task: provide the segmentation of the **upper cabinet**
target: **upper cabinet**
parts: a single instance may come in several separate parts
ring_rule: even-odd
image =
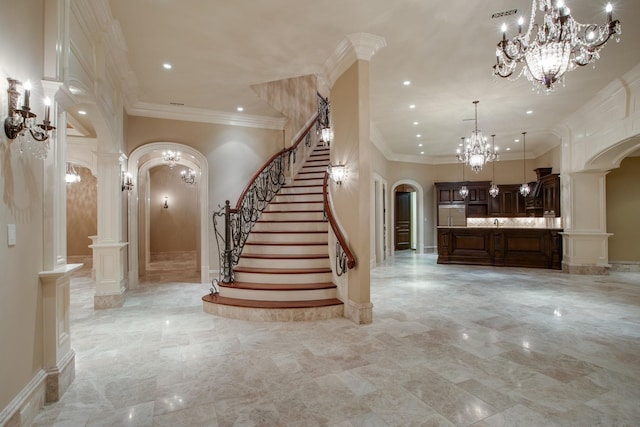
[[[538,217],[547,216],[560,217],[560,179],[559,174],[551,174],[551,168],[536,168],[537,181],[529,183],[532,192],[527,197],[523,197],[520,192],[520,184],[499,185],[499,194],[493,199],[488,192],[490,185],[489,181],[444,182],[435,184],[438,204],[455,204],[466,207],[467,217],[515,217],[534,216]],[[466,185],[469,191],[468,195],[465,200],[460,196],[459,191],[462,185]]]
[[[473,182],[466,181],[462,182],[453,182],[435,183],[437,196],[437,201],[439,205],[448,204],[457,204],[466,206],[466,213],[467,217],[486,217],[488,214],[488,190],[490,185],[490,181],[477,181]],[[459,191],[464,184],[469,190],[468,196],[464,199],[460,196]]]

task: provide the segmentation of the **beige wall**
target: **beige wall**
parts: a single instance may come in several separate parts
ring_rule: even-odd
[[[609,238],[609,262],[621,262],[630,261],[636,263],[640,262],[640,228],[639,224],[640,212],[640,157],[630,157],[623,160],[619,168],[611,171],[606,177],[606,198],[607,232],[615,234]]]
[[[162,165],[149,170],[150,182],[150,253],[185,251],[196,251],[197,233],[199,233],[199,214],[197,197],[198,193],[196,185],[187,185],[181,181],[180,171],[186,169],[183,165],[172,168]],[[168,197],[168,208],[163,208],[165,195]]]
[[[88,246],[92,243],[88,236],[93,236],[97,234],[97,179],[93,176],[88,168],[74,166],[81,178],[80,183],[66,184],[67,196],[67,256],[73,256],[92,255],[92,249]]]
[[[7,140],[4,131],[0,131],[0,225],[0,344],[0,412],[19,393],[43,366],[43,337],[41,293],[38,274],[43,268],[43,162],[26,153],[20,154],[18,143]],[[29,79],[33,85],[31,106],[39,116],[43,113],[41,80],[43,67],[42,61],[43,41],[43,1],[33,0],[7,3],[2,8],[0,20],[0,110],[4,119],[7,109],[7,77],[25,81]],[[7,246],[7,224],[16,224],[16,246]]]
[[[331,90],[332,112],[335,137],[331,152],[331,162],[347,165],[349,176],[339,187],[333,182],[331,192],[337,216],[348,236],[348,242],[357,259],[357,266],[349,272],[348,299],[358,304],[370,303],[370,217],[371,155],[372,146],[369,136],[369,62],[358,60],[337,79]]]

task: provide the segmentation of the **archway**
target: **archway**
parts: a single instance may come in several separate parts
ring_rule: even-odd
[[[412,205],[411,212],[413,219],[411,229],[411,233],[415,238],[415,248],[417,253],[422,253],[424,249],[424,192],[422,186],[414,180],[403,179],[394,183],[391,190],[391,194],[395,194],[398,187],[405,185],[412,187],[416,192],[415,201]],[[396,223],[395,210],[395,197],[390,197],[394,206],[390,209],[391,213],[391,219],[390,223],[394,228]],[[391,248],[396,248],[395,233],[391,231]]]
[[[128,225],[129,247],[129,283],[132,288],[137,287],[140,270],[140,261],[146,262],[149,258],[148,244],[149,240],[149,204],[145,199],[149,192],[149,185],[148,174],[150,169],[162,163],[162,151],[172,150],[181,152],[182,158],[176,164],[194,169],[199,176],[198,183],[199,229],[199,249],[200,279],[202,283],[209,283],[209,240],[208,236],[209,226],[208,201],[208,164],[206,158],[198,151],[191,147],[182,144],[169,142],[157,142],[141,146],[132,152],[128,164],[128,171],[134,179],[134,186],[129,195]],[[143,257],[139,257],[141,240],[145,244]],[[144,216],[140,219],[141,211]]]

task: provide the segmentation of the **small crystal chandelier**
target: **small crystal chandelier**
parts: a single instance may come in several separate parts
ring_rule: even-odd
[[[465,181],[464,170],[464,163],[462,163],[462,182],[463,184],[459,190],[459,194],[463,200],[468,196],[469,192],[468,188],[464,185]],[[461,136],[461,140],[464,142],[465,138]],[[460,161],[460,158],[457,159]]]
[[[523,179],[524,183],[522,184],[520,188],[520,192],[523,197],[527,197],[530,193],[530,188],[527,182],[526,181],[526,142],[525,140],[526,132],[522,132],[523,138],[523,174],[524,178]]]
[[[477,106],[479,102],[478,100],[472,102],[475,106],[475,129],[472,133],[471,137],[464,141],[462,150],[458,148],[456,156],[457,160],[469,165],[474,172],[478,173],[487,161],[493,161],[498,159],[498,154],[495,150],[491,150],[486,137],[478,130],[477,121]]]
[[[186,184],[191,185],[195,184],[196,173],[193,169],[189,168],[188,170],[182,170],[180,173],[182,181]]]
[[[164,162],[167,163],[170,168],[173,168],[181,158],[181,153],[177,151],[168,150],[162,153],[162,157]]]
[[[328,147],[333,140],[334,135],[333,130],[330,123],[330,104],[328,98],[324,98],[322,95],[318,94],[318,118],[317,131],[320,137],[320,141],[324,147]]]
[[[9,87],[7,91],[9,100],[8,105],[8,116],[5,120],[4,125],[6,137],[12,140],[17,139],[20,143],[19,147],[21,154],[27,149],[38,159],[43,160],[47,157],[49,149],[49,141],[50,131],[57,129],[50,123],[50,108],[51,102],[49,98],[44,99],[45,112],[42,124],[36,124],[37,115],[31,111],[30,104],[30,99],[31,85],[30,81],[24,82],[24,94],[22,107],[18,108],[18,100],[20,96],[17,86],[21,82],[8,77]]]
[[[489,191],[488,191],[491,197],[494,198],[498,196],[499,192],[499,188],[495,183],[495,160],[492,164],[493,169],[492,174],[492,182]],[[493,151],[496,152],[495,143],[495,134],[492,135],[493,149]]]
[[[75,169],[71,163],[67,163],[66,166],[65,183],[70,184],[77,183],[81,181],[81,178],[79,174]]]
[[[599,52],[613,35],[618,42],[622,31],[620,22],[612,19],[612,6],[609,2],[606,7],[607,17],[607,24],[581,24],[575,21],[570,14],[570,9],[564,4],[564,0],[533,0],[529,26],[526,32],[522,34],[523,17],[518,20],[518,34],[511,39],[507,39],[506,34],[507,28],[506,23],[502,25],[503,39],[498,43],[496,52],[497,62],[493,68],[494,75],[506,78],[511,77],[520,63],[524,64],[519,74],[515,76],[514,81],[524,73],[529,81],[539,90],[544,87],[547,93],[553,91],[555,83],[559,82],[563,83],[565,73],[578,67],[593,63],[600,58]],[[535,23],[536,9],[544,13],[540,23]]]

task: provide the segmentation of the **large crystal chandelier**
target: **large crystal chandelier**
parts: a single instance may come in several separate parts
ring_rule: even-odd
[[[475,106],[475,129],[472,133],[471,137],[465,140],[462,149],[457,149],[457,160],[469,165],[474,172],[479,172],[487,161],[493,161],[498,159],[498,155],[497,151],[491,149],[486,137],[483,136],[482,132],[478,130],[477,119],[477,106],[479,102],[478,100],[472,102]]]
[[[506,34],[507,28],[506,23],[502,25],[503,36],[497,47],[496,53],[497,61],[493,68],[494,75],[506,78],[512,77],[519,64],[523,63],[521,70],[513,79],[517,79],[524,73],[539,91],[543,86],[547,92],[552,91],[558,81],[563,83],[565,73],[574,69],[594,62],[600,57],[599,51],[613,35],[618,42],[621,32],[620,21],[612,19],[612,6],[609,2],[606,7],[607,22],[601,25],[593,24],[582,24],[575,21],[570,14],[570,9],[564,4],[564,0],[533,0],[529,26],[526,32],[522,33],[523,17],[518,20],[518,34],[511,39],[507,39]],[[536,23],[536,9],[544,13],[540,23]]]

